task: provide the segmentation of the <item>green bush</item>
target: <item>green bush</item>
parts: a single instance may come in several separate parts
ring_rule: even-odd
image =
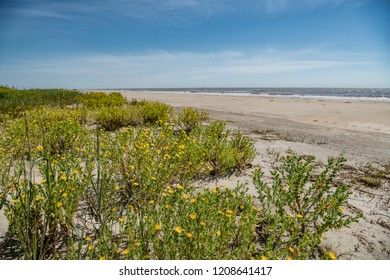
[[[113,131],[126,126],[130,125],[134,126],[139,125],[143,123],[143,118],[141,110],[135,106],[129,106],[125,107],[103,107],[98,109],[94,115],[95,120],[99,125],[101,127],[105,130],[109,131]]]
[[[360,215],[350,217],[344,213],[344,208],[351,193],[350,186],[336,182],[336,175],[345,162],[345,158],[330,159],[322,172],[315,174],[316,168],[313,157],[307,160],[297,156],[293,156],[289,154],[283,160],[282,164],[272,172],[272,185],[265,184],[262,179],[262,172],[258,169],[254,174],[253,181],[258,192],[260,204],[260,214],[261,222],[260,227],[262,231],[260,237],[262,241],[262,254],[273,259],[295,259],[328,258],[327,254],[321,255],[318,249],[323,234],[330,230],[345,227],[359,219]],[[334,258],[334,253],[329,255]]]
[[[145,123],[154,124],[159,121],[160,121],[164,122],[169,120],[170,115],[172,111],[172,108],[168,105],[158,102],[142,102],[142,101],[137,104],[141,109],[142,113]]]
[[[82,94],[79,98],[79,102],[84,106],[88,108],[93,108],[114,107],[119,107],[125,105],[127,102],[125,97],[124,97],[119,93],[115,92],[107,94],[108,93],[100,92],[90,92],[92,93],[88,93]]]
[[[183,130],[187,133],[188,133],[193,130],[196,126],[202,125],[203,122],[209,120],[209,116],[208,112],[204,111],[199,111],[189,107],[186,107],[177,114],[174,119],[174,123],[179,126],[179,128]]]
[[[199,154],[203,155],[203,159],[209,166],[210,174],[214,176],[224,176],[229,175],[236,171],[240,171],[249,165],[256,155],[256,151],[251,140],[238,132],[232,134],[230,130],[226,129],[226,123],[217,121],[213,121],[209,126],[200,126],[193,130],[190,135],[198,144]]]

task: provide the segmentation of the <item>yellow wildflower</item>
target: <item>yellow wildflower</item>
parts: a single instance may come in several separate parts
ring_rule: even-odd
[[[64,198],[68,197],[68,193],[64,192],[63,194],[62,192],[62,197]]]
[[[94,244],[93,246],[92,244],[88,246],[88,250],[93,250],[94,248]]]
[[[174,228],[174,232],[175,231],[179,234],[183,233],[182,232],[182,230],[181,226],[177,226]]]
[[[126,255],[127,253],[128,255],[129,251],[130,250],[126,249],[122,251],[122,254]]]
[[[101,256],[100,255],[99,260],[105,260],[107,259],[103,256]]]
[[[60,178],[60,179],[65,181],[67,178],[65,175],[62,175]]]
[[[233,211],[231,210],[227,210],[226,213],[230,215],[234,214],[233,213]]]
[[[119,191],[120,190],[120,186],[118,185],[117,184],[114,188],[115,191]]]
[[[297,214],[296,217],[299,218],[303,218],[303,215],[299,214]]]
[[[140,247],[141,243],[139,242],[135,242],[134,245],[136,247]]]
[[[217,229],[216,234],[218,237],[221,236],[221,232],[222,231],[218,230]]]
[[[205,226],[206,225],[202,220],[199,224],[202,226]]]
[[[190,214],[189,216],[192,220],[196,219],[197,215],[195,214]]]
[[[75,191],[76,189],[76,187],[75,186],[71,186],[70,189],[71,191]]]
[[[337,258],[335,254],[333,252],[329,251],[328,253],[329,257],[333,260],[336,260]]]
[[[125,223],[125,218],[124,217],[120,217],[119,220],[119,222],[123,223],[124,221]]]
[[[41,182],[42,183],[48,182],[47,181],[46,179],[42,179]]]
[[[293,260],[293,258],[289,256],[288,258],[287,256],[287,260]]]
[[[181,185],[179,183],[177,186],[177,189],[182,190],[185,188]]]
[[[150,200],[149,203],[150,204],[154,204],[155,201],[154,200]]]
[[[167,204],[165,206],[166,209],[171,209],[173,207],[171,205]]]
[[[187,194],[183,194],[183,198],[186,199],[190,198],[189,197],[189,195]]]
[[[340,212],[344,212],[344,208],[341,206],[340,205],[339,210]]]
[[[43,151],[44,149],[42,145],[38,145],[36,148],[39,152]]]
[[[157,224],[156,226],[155,224],[155,229],[157,230],[161,230],[162,229],[161,225]]]
[[[193,234],[192,236],[192,233],[188,233],[186,234],[188,238],[192,238]]]
[[[59,208],[64,204],[61,202],[59,202],[55,205]]]
[[[88,236],[84,239],[87,241],[90,241],[91,239],[92,238]]]
[[[79,172],[78,170],[74,170],[73,173],[74,174],[76,175],[80,173]]]
[[[293,253],[294,253],[294,248],[290,247],[289,246],[289,251]]]
[[[42,200],[42,196],[38,195],[35,197],[36,202],[37,201]]]
[[[262,255],[261,258],[261,260],[268,260],[268,258],[266,256]]]

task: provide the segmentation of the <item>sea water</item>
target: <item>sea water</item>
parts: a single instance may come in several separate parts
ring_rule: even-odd
[[[111,89],[114,90],[145,91],[164,92],[168,92],[182,94],[195,94],[218,95],[243,96],[260,96],[291,98],[302,98],[325,99],[357,100],[377,102],[390,102],[390,88],[145,88],[139,89],[124,88],[120,89]]]

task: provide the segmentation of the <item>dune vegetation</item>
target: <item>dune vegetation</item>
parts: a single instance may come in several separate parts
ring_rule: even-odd
[[[257,191],[257,197],[249,195],[245,185],[195,188],[193,184],[239,173],[250,166],[257,153],[251,140],[240,132],[229,130],[224,122],[210,120],[207,113],[188,108],[176,112],[166,104],[141,100],[128,101],[119,93],[81,93],[77,91],[50,89],[18,90],[0,86],[0,208],[8,222],[8,233],[2,242],[3,253],[1,258],[25,259],[290,259],[336,259],[335,254],[321,247],[321,236],[329,230],[344,227],[357,220],[360,216],[350,217],[343,211],[350,194],[349,185],[335,184],[335,179],[344,162],[343,158],[333,159],[320,171],[311,158],[288,155],[280,159],[280,164],[272,173],[272,182],[264,180],[261,168],[254,170],[253,181]]]

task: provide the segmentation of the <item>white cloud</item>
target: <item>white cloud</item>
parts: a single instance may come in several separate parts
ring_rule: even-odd
[[[311,49],[292,52],[283,52],[275,50],[266,50],[251,54],[234,51],[215,52],[211,53],[181,52],[172,52],[158,51],[139,54],[123,54],[119,55],[101,54],[67,57],[37,61],[26,61],[14,62],[0,66],[0,84],[5,84],[17,86],[38,87],[99,88],[138,87],[191,87],[214,86],[290,86],[284,83],[292,76],[297,77],[295,81],[303,86],[307,82],[316,84],[315,71],[328,74],[329,83],[343,81],[342,73],[359,69],[365,70],[367,66],[373,66],[373,61],[360,59],[369,56],[358,54],[354,56],[345,57],[340,53],[329,54],[325,56]],[[370,75],[367,75],[366,80],[370,80]],[[312,77],[307,81],[307,76]],[[319,80],[323,80],[322,76]]]
[[[119,19],[125,17],[151,22],[161,20],[176,21],[193,20],[199,17],[207,17],[224,14],[237,15],[237,14],[248,15],[248,14],[265,15],[269,14],[273,15],[288,12],[296,12],[309,11],[329,6],[336,7],[342,5],[348,5],[352,7],[356,7],[372,0],[243,0],[239,1],[235,0],[134,0],[130,1],[124,0],[81,0],[76,2],[70,1],[44,1],[31,2],[30,4],[18,8],[19,12],[25,15],[35,17],[45,17],[72,18],[78,16],[90,16],[92,17],[101,16],[105,18]]]

